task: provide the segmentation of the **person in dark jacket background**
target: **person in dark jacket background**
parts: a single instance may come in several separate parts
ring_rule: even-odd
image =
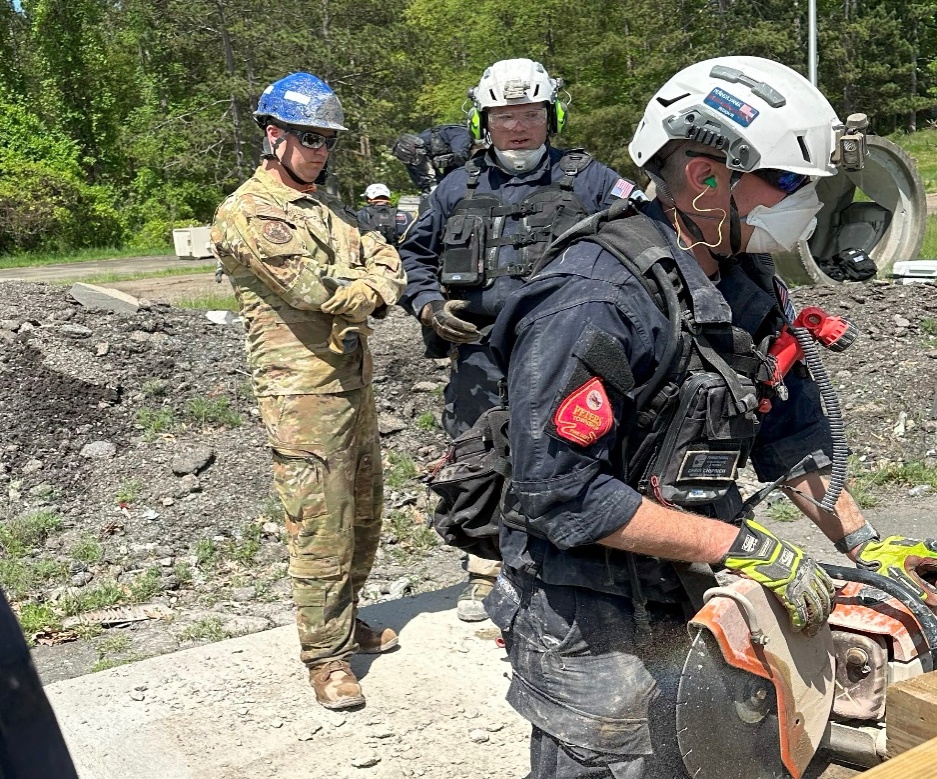
[[[490,328],[511,292],[523,286],[530,269],[553,238],[582,218],[636,193],[633,184],[583,151],[558,149],[550,145],[550,134],[561,132],[566,122],[566,107],[557,94],[563,82],[551,77],[541,64],[525,58],[499,61],[486,70],[472,91],[474,106],[469,123],[475,138],[489,142],[489,148],[474,155],[463,167],[445,177],[431,195],[428,210],[419,217],[399,250],[410,281],[400,304],[422,322],[429,356],[452,357],[451,377],[446,388],[442,427],[454,438],[469,429],[484,411],[498,405],[501,373],[493,361],[482,332]],[[482,598],[490,591],[498,571],[498,562],[468,556],[469,585],[458,601],[458,616],[465,621],[485,620]]]
[[[390,189],[383,183],[373,183],[366,188],[364,195],[367,201],[367,205],[358,211],[357,215],[362,230],[377,230],[391,246],[396,246],[405,235],[413,220],[411,215],[393,206],[390,199],[391,195]]]

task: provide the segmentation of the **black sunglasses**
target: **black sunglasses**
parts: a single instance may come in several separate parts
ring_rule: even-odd
[[[301,145],[307,148],[314,149],[318,149],[324,146],[330,152],[338,140],[338,136],[325,136],[316,132],[284,127],[284,131],[297,137]]]
[[[789,195],[797,191],[811,181],[808,175],[795,173],[788,171],[773,169],[759,169],[752,172],[773,187]]]
[[[799,190],[810,181],[810,176],[781,170],[765,168],[750,172],[760,178],[773,187],[789,195]],[[727,158],[686,149],[685,154],[690,157],[700,157],[714,160],[725,164]]]

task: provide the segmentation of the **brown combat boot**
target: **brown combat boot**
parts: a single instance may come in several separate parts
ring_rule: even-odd
[[[355,640],[359,645],[359,653],[366,654],[377,654],[389,651],[397,647],[399,642],[397,634],[390,628],[377,629],[373,628],[361,619],[355,619]]]
[[[310,682],[315,691],[317,701],[324,707],[331,710],[350,708],[363,705],[365,700],[361,687],[348,662],[344,660],[332,660],[328,662],[309,668]]]

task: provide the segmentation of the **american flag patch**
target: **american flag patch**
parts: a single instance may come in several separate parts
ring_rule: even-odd
[[[635,187],[635,184],[620,177],[610,191],[610,196],[625,199],[631,194]]]
[[[796,318],[796,312],[791,300],[788,289],[783,281],[776,275],[773,280],[777,298],[783,312],[785,318],[788,324],[792,324]]]

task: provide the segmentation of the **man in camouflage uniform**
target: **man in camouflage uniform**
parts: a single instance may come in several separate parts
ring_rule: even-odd
[[[326,84],[311,74],[296,73],[273,84],[261,95],[255,117],[265,133],[263,162],[254,175],[219,207],[211,234],[214,250],[235,288],[246,330],[246,346],[255,392],[273,453],[275,487],[286,513],[292,585],[303,661],[308,667],[317,699],[325,708],[338,709],[362,705],[365,697],[348,661],[354,652],[377,653],[397,646],[397,636],[391,629],[375,630],[356,618],[356,600],[373,564],[381,530],[382,496],[381,458],[371,382],[372,365],[367,343],[367,316],[396,302],[406,282],[397,253],[375,232],[359,233],[355,216],[312,184],[324,165],[344,120],[339,100]]]

